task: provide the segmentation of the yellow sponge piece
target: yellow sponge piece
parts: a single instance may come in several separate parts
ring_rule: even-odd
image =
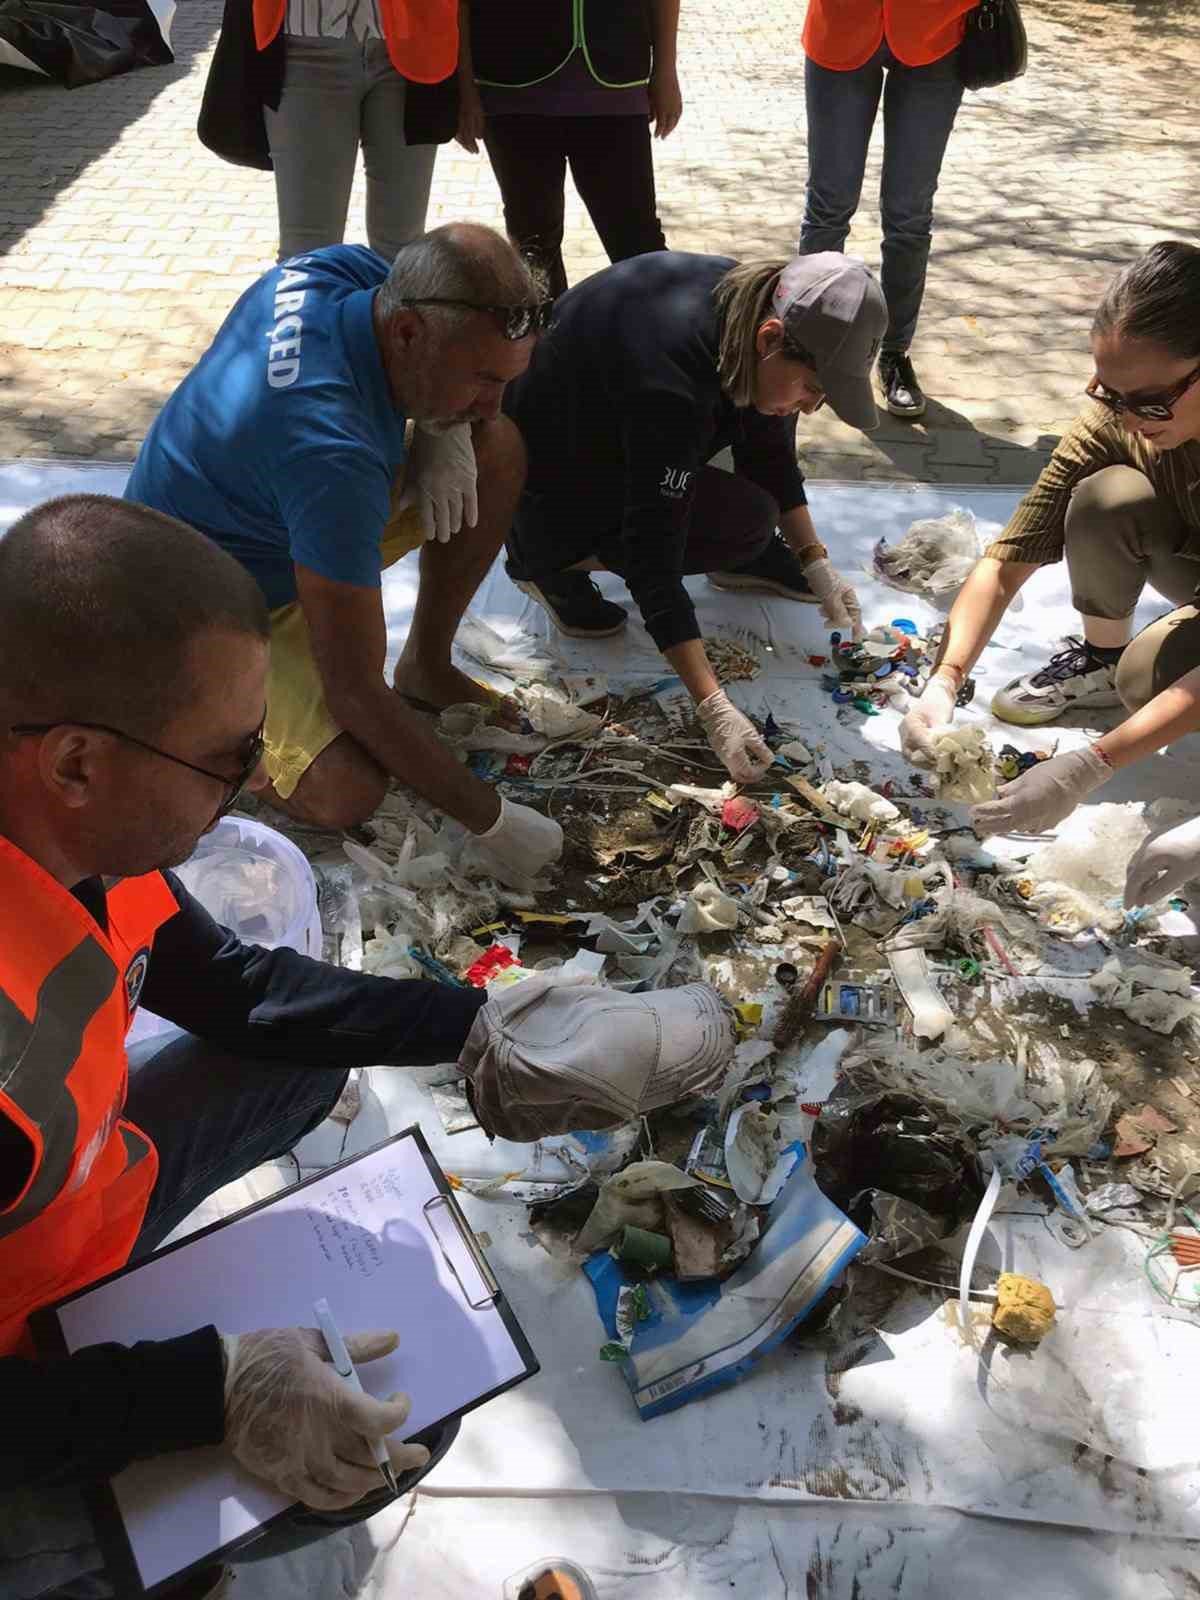
[[[1042,1282],[1016,1274],[1002,1272],[997,1283],[997,1302],[991,1323],[997,1332],[1017,1342],[1036,1344],[1043,1338],[1053,1324],[1057,1306],[1050,1291]]]

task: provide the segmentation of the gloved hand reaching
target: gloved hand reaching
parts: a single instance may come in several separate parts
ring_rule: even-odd
[[[394,1394],[385,1402],[353,1390],[332,1368],[322,1334],[311,1328],[282,1328],[222,1337],[226,1355],[225,1402],[225,1443],[239,1464],[280,1492],[320,1511],[345,1508],[383,1485],[368,1441],[386,1437],[404,1424],[411,1408],[407,1395]],[[396,1349],[398,1334],[381,1331],[347,1336],[346,1347],[355,1363],[376,1360]],[[428,1464],[429,1452],[422,1446],[388,1441],[388,1451],[397,1476]]]
[[[732,704],[723,690],[719,690],[697,704],[697,715],[713,750],[725,766],[734,781],[740,783],[753,782],[764,774],[774,761],[773,754],[752,722]]]
[[[1191,818],[1149,836],[1143,842],[1129,863],[1124,890],[1124,903],[1127,908],[1153,904],[1173,894],[1200,873],[1200,818]]]
[[[405,485],[399,503],[401,507],[416,506],[419,511],[426,539],[446,543],[464,524],[475,526],[478,514],[476,461],[470,424],[461,423],[440,432],[427,431],[418,425],[414,429],[406,465]]]
[[[563,846],[563,830],[556,821],[530,808],[502,798],[500,814],[495,824],[483,834],[475,835],[469,846],[473,858],[499,881],[513,887],[521,887],[538,876],[544,868],[560,858]]]
[[[1087,795],[1113,776],[1113,768],[1089,747],[1039,762],[1016,779],[999,786],[996,799],[974,807],[971,814],[972,825],[979,836],[1015,832],[1037,833],[1051,828],[1071,813]]]
[[[832,629],[851,629],[854,640],[860,639],[863,633],[861,607],[854,589],[837,571],[827,557],[818,557],[803,566],[803,575],[820,604],[823,617]]]
[[[952,674],[935,671],[928,681],[917,703],[901,720],[899,732],[901,754],[915,767],[930,771],[935,767],[934,734],[952,723],[958,694],[958,688]]]

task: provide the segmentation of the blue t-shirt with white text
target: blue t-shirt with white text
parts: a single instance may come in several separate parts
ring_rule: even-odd
[[[380,571],[379,539],[390,514],[392,481],[405,456],[405,417],[394,406],[372,321],[373,295],[390,270],[385,259],[364,247],[337,245],[290,259],[264,275],[238,299],[207,351],[165,404],[142,445],[124,496],[176,517],[212,538],[252,572],[272,609],[296,599],[295,562],[331,580],[378,588]]]

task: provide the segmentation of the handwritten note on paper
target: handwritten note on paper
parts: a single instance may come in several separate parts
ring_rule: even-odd
[[[306,1186],[286,1191],[265,1207],[144,1263],[134,1271],[65,1305],[58,1314],[69,1349],[109,1340],[168,1338],[211,1322],[226,1333],[312,1323],[312,1300],[327,1297],[343,1332],[392,1327],[401,1334],[395,1354],[360,1369],[364,1388],[381,1397],[401,1389],[413,1399],[405,1436],[420,1432],[523,1375],[525,1363],[495,1305],[471,1306],[479,1275],[467,1246],[438,1201],[436,1231],[423,1208],[441,1192],[414,1138],[400,1137]],[[140,1574],[147,1587],[259,1527],[290,1503],[238,1470],[223,1451],[205,1449],[134,1464],[112,1481]]]

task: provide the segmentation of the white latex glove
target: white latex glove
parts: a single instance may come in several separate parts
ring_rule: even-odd
[[[837,571],[826,556],[812,560],[803,567],[803,574],[820,603],[822,614],[831,629],[851,629],[854,640],[860,639],[863,635],[861,608],[854,588]]]
[[[473,858],[500,882],[520,888],[537,877],[543,869],[560,858],[563,846],[563,830],[557,822],[531,808],[502,799],[500,814],[496,822],[487,832],[473,837],[470,847]]]
[[[697,704],[697,715],[713,750],[725,766],[734,781],[740,783],[753,782],[766,772],[774,760],[773,754],[752,722],[732,704],[722,689]]]
[[[1124,894],[1125,907],[1151,905],[1173,894],[1200,873],[1200,817],[1187,820],[1146,837],[1128,865]]]
[[[415,426],[406,465],[405,485],[400,501],[400,507],[416,506],[419,511],[426,539],[446,543],[464,524],[475,526],[478,514],[476,462],[470,424],[462,423],[440,432],[431,432]]]
[[[282,1493],[320,1511],[344,1508],[384,1485],[368,1441],[386,1437],[405,1423],[410,1410],[409,1397],[398,1393],[385,1402],[356,1392],[333,1371],[322,1334],[311,1328],[282,1328],[222,1337],[226,1354],[225,1405],[225,1444],[241,1466]],[[380,1331],[346,1336],[347,1351],[356,1363],[378,1359],[396,1349],[398,1334]],[[388,1442],[389,1455],[397,1475],[426,1466],[430,1454],[423,1446]]]
[[[1053,827],[1071,813],[1087,795],[1112,777],[1113,769],[1089,747],[1039,762],[1016,779],[999,786],[996,799],[974,807],[971,813],[972,825],[979,836],[1015,832],[1038,833]]]
[[[958,690],[952,677],[935,672],[926,685],[918,701],[901,721],[899,731],[901,754],[915,767],[931,771],[935,765],[933,735],[953,722]]]

